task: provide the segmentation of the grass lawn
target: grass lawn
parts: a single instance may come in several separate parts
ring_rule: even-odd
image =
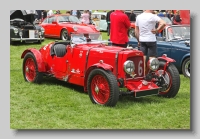
[[[13,129],[190,129],[190,79],[186,78],[182,75],[180,75],[181,79],[181,86],[179,92],[175,98],[170,99],[154,96],[145,97],[136,99],[130,96],[120,97],[120,98],[115,108],[104,107],[92,104],[87,93],[84,92],[82,87],[69,84],[68,83],[51,78],[45,78],[41,85],[25,82],[22,73],[22,65],[23,59],[21,59],[21,55],[24,50],[28,48],[36,48],[38,49],[42,46],[38,44],[23,44],[18,46],[10,46],[10,128]],[[43,45],[55,40],[53,39],[44,39],[46,40],[41,44]],[[108,37],[104,31],[103,37],[106,41]]]

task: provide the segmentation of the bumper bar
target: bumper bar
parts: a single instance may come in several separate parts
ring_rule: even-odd
[[[131,91],[128,94],[132,93],[137,98],[146,96],[157,95],[159,94],[159,91],[160,87],[159,87],[155,84],[153,82],[149,82],[144,80],[136,81],[132,80],[128,80],[127,82],[126,80],[126,88]]]

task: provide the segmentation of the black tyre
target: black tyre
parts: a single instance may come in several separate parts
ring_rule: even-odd
[[[61,32],[60,37],[61,40],[66,40],[64,41],[70,40],[70,38],[67,30],[65,29],[64,28]]]
[[[89,75],[87,83],[87,86],[90,99],[92,102],[92,103],[101,105],[108,106],[112,107],[115,106],[119,98],[119,89],[116,78],[112,73],[113,72],[102,70],[104,69],[94,69]]]
[[[40,40],[38,40],[37,44],[41,44],[43,42]]]
[[[162,95],[160,96],[171,98],[176,96],[179,90],[180,86],[180,77],[179,73],[177,69],[174,65],[175,64],[170,63],[169,64],[166,69],[165,73],[163,75],[164,79],[163,81],[166,85],[164,89],[162,88],[159,93],[159,95]],[[161,75],[163,71],[164,67],[164,66],[166,62],[162,61],[160,61],[160,66],[157,72],[157,73]]]
[[[129,38],[131,38],[135,37],[135,30],[136,29],[132,28],[128,30],[128,34]]]
[[[23,61],[23,65],[22,70],[23,68],[23,74],[25,81],[30,82],[37,83],[41,83],[43,76],[43,74],[39,72],[38,71],[38,66],[34,55],[32,54],[34,53],[28,52],[25,56]]]
[[[182,72],[184,76],[190,78],[190,58],[186,58],[183,63],[182,66]]]

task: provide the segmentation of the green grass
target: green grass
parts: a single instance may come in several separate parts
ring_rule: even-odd
[[[65,83],[52,78],[45,78],[41,85],[25,82],[22,73],[22,65],[23,59],[20,58],[23,51],[28,48],[35,48],[39,49],[42,45],[34,44],[23,44],[18,46],[10,46],[10,128],[13,129],[190,129],[190,79],[186,78],[181,75],[181,86],[179,92],[175,98],[170,99],[154,96],[152,96],[136,99],[130,96],[120,97],[120,98],[115,108],[104,107],[92,104],[87,93],[84,92],[82,87]],[[53,39],[44,39],[46,40],[41,44],[43,45],[55,40]],[[109,38],[104,31],[103,36],[104,40]]]

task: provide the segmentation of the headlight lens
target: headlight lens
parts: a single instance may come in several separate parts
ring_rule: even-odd
[[[156,71],[159,67],[159,60],[156,58],[152,58],[148,61],[148,65],[149,69],[153,70],[151,71]]]
[[[18,29],[16,28],[14,28],[14,33],[17,34],[18,33]]]
[[[124,65],[124,71],[128,74],[132,74],[134,72],[135,68],[134,62],[129,60],[125,62]]]
[[[45,31],[45,30],[42,26],[41,28],[41,32],[44,33]]]
[[[73,26],[74,31],[77,31],[78,30],[77,26]]]

